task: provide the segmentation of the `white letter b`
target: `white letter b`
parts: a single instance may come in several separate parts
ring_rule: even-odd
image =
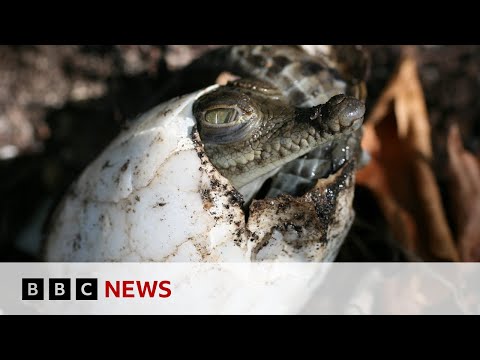
[[[37,284],[35,283],[28,283],[28,296],[34,296],[38,294]]]
[[[64,284],[62,283],[55,283],[55,296],[61,296],[65,294]]]

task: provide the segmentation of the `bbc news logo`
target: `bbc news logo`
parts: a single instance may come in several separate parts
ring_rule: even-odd
[[[161,281],[138,281],[129,280],[125,281],[104,281],[104,292],[105,298],[143,298],[147,297],[152,298],[167,298],[171,296],[170,281],[165,280]],[[48,278],[48,300],[72,300],[72,279],[68,278]],[[45,279],[41,278],[24,278],[22,281],[22,300],[45,300]],[[94,278],[77,278],[75,281],[75,300],[98,300],[98,279]]]
[[[72,300],[71,287],[71,278],[50,278],[48,281],[48,300]],[[98,280],[95,278],[77,278],[75,281],[75,300],[98,300]],[[45,287],[43,278],[24,278],[22,281],[22,300],[44,300]]]

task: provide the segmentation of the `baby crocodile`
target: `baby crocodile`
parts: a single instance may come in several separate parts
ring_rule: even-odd
[[[305,50],[295,46],[260,46],[235,46],[220,49],[201,59],[197,65],[221,67],[243,77],[201,97],[195,104],[193,110],[198,122],[199,132],[210,160],[225,177],[243,194],[247,201],[255,194],[266,179],[275,175],[267,196],[273,196],[283,193],[299,195],[313,185],[318,178],[327,176],[359,153],[360,130],[365,110],[364,104],[365,92],[364,82],[359,78],[365,75],[366,69],[364,54],[353,47],[342,47],[314,54],[308,54]],[[350,65],[340,62],[350,55]]]
[[[315,149],[320,146],[330,142],[338,136],[345,136],[360,128],[365,110],[363,103],[356,98],[339,95],[332,97],[327,103],[309,108],[300,108],[290,105],[282,95],[268,85],[256,81],[240,80],[205,95],[194,106],[194,113],[199,123],[200,135],[205,146],[205,150],[210,159],[220,172],[230,180],[235,187],[240,188],[254,180]]]

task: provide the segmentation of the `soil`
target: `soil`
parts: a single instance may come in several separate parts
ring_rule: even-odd
[[[0,164],[0,261],[22,261],[39,260],[35,255],[35,245],[29,242],[32,232],[38,232],[46,215],[68,186],[89,162],[93,160],[126,123],[162,100],[165,85],[179,70],[213,46],[202,45],[186,46],[131,45],[99,46],[68,45],[64,46],[0,46]],[[466,147],[476,154],[480,154],[480,102],[475,98],[480,89],[480,46],[418,46],[419,69],[426,96],[432,129],[436,175],[442,190],[445,185],[446,136],[448,127],[455,122],[459,124]],[[339,256],[341,261],[397,261],[406,259],[401,249],[391,239],[391,233],[369,191],[358,187],[355,203],[357,221]],[[368,94],[367,111],[373,105],[395,69],[401,53],[401,46],[367,46],[372,55],[372,68],[368,82]]]

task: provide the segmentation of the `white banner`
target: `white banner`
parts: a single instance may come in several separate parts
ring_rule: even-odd
[[[474,263],[52,263],[0,263],[0,314],[7,314],[480,314],[480,264]]]

